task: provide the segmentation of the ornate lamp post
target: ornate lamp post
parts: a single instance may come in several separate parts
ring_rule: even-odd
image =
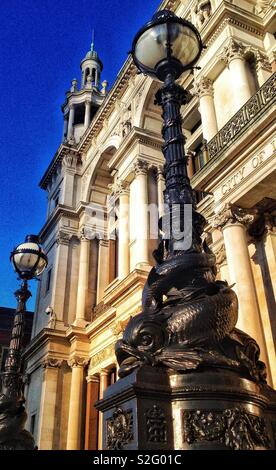
[[[14,268],[20,280],[22,281],[21,286],[15,293],[17,300],[17,305],[8,353],[4,371],[1,375],[0,402],[0,450],[31,450],[35,448],[33,437],[24,428],[27,417],[24,406],[21,357],[23,348],[24,328],[24,318],[26,307],[26,303],[32,294],[28,289],[28,281],[41,275],[47,265],[47,257],[40,246],[39,237],[32,235],[26,237],[25,242],[19,245],[11,254],[10,258]]]
[[[151,271],[143,291],[142,312],[129,321],[122,339],[115,345],[121,380],[107,389],[103,399],[96,405],[104,414],[104,447],[108,449],[244,449],[265,449],[274,447],[271,422],[276,420],[276,393],[267,386],[265,366],[259,359],[260,351],[254,339],[235,328],[238,317],[238,302],[236,294],[226,282],[216,281],[216,258],[202,238],[205,220],[197,211],[194,195],[187,173],[187,159],[185,155],[180,108],[186,101],[187,92],[175,82],[184,71],[192,69],[199,58],[203,47],[200,35],[192,24],[175,16],[172,12],[165,10],[157,13],[149,23],[139,31],[134,40],[132,50],[133,59],[140,72],[164,82],[156,95],[156,104],[162,107],[164,124],[163,128],[165,165],[164,169],[166,185],[164,196],[167,212],[159,221],[162,237],[159,247],[154,253],[156,264]],[[192,224],[185,233],[185,206],[192,208]],[[190,234],[190,245],[185,245],[184,233]]]

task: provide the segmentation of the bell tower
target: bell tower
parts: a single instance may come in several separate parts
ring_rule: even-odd
[[[103,68],[103,64],[94,46],[94,30],[93,32],[91,46],[85,57],[81,62],[80,66],[81,70],[81,84],[78,88],[78,81],[75,77],[71,83],[71,88],[66,94],[66,100],[62,107],[62,111],[64,115],[64,119],[63,142],[67,142],[73,144],[78,143],[84,133],[92,120],[97,110],[104,100],[107,92],[108,82],[104,80],[100,89],[101,75]]]

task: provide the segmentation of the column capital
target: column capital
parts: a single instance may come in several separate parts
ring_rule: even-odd
[[[135,176],[142,175],[147,175],[149,167],[149,165],[147,161],[139,158],[134,162],[133,167],[135,175]]]
[[[228,44],[223,50],[219,57],[222,60],[228,65],[232,60],[239,59],[245,60],[246,51],[246,47],[240,42],[237,41],[232,38],[231,38]]]
[[[249,236],[251,237],[253,242],[259,241],[264,238],[268,235],[274,235],[276,232],[276,216],[271,213],[266,212],[256,211],[256,216],[253,223],[250,227],[248,231]]]
[[[78,163],[80,162],[80,157],[77,153],[73,152],[69,152],[64,155],[62,160],[62,164],[65,169],[68,169],[76,171]]]
[[[90,242],[90,239],[89,235],[91,235],[91,230],[88,228],[84,226],[83,226],[80,231],[80,233],[78,237],[81,242]]]
[[[222,230],[228,226],[237,224],[238,225],[244,225],[245,227],[253,223],[255,219],[255,215],[250,211],[246,209],[241,208],[232,204],[228,203],[217,213],[213,219],[212,223],[213,227],[218,229],[222,229]]]
[[[157,171],[157,179],[161,179],[160,178],[163,180],[165,179],[164,172],[164,165],[159,165],[156,167]]]
[[[57,245],[66,245],[68,246],[70,241],[72,237],[72,234],[65,232],[61,230],[57,233],[56,240]]]
[[[120,197],[118,196],[125,195],[129,195],[130,189],[129,183],[125,181],[119,180],[108,186],[111,191],[111,196]]]
[[[214,96],[214,92],[213,81],[207,77],[202,76],[199,80],[196,81],[194,89],[195,89],[195,94],[199,99],[203,97],[204,96]]]
[[[105,239],[99,239],[99,246],[107,248],[108,246],[109,248],[109,240]]]
[[[70,358],[67,362],[69,366],[69,367],[73,368],[77,367],[82,368],[86,367],[89,363],[89,358],[86,358],[78,356],[73,356],[75,357]]]
[[[56,369],[60,368],[63,362],[64,361],[56,358],[48,357],[47,358],[43,360],[42,365],[43,368],[46,369],[51,369],[55,368]]]
[[[260,68],[261,69],[268,71],[270,73],[272,73],[272,67],[269,60],[267,56],[258,50],[255,51],[254,54],[256,65],[257,72]]]
[[[99,377],[94,375],[92,376],[87,376],[86,379],[87,383],[97,383],[98,385],[99,381]]]
[[[105,368],[101,369],[99,373],[100,373],[100,377],[107,377],[109,375],[110,371],[107,369],[103,369]]]

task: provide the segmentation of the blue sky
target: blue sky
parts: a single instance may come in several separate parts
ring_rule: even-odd
[[[159,4],[158,0],[1,0],[0,5],[0,154],[2,171],[0,197],[0,305],[10,307],[15,305],[13,293],[19,284],[9,262],[10,251],[29,233],[38,233],[45,221],[46,211],[46,193],[39,188],[38,184],[52,157],[60,143],[62,132],[62,116],[60,108],[64,100],[65,92],[69,89],[72,78],[80,78],[79,63],[90,47],[92,29],[95,28],[95,48],[104,64],[102,79],[107,79],[112,84],[130,49],[133,36],[144,23],[149,20]],[[36,283],[32,282],[33,297],[28,304],[29,309],[34,309]]]

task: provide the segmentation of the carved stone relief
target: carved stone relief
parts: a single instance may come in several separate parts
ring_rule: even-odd
[[[152,408],[147,410],[146,414],[147,430],[147,441],[151,442],[160,443],[167,443],[167,423],[164,412],[158,405],[153,405]]]
[[[243,409],[239,408],[233,409],[219,410],[193,410],[189,411],[185,410],[183,413],[183,428],[184,442],[191,444],[202,441],[216,441],[222,443],[233,450],[253,450],[257,448],[261,448],[270,449],[270,440],[267,431],[264,419],[254,415],[250,414]]]
[[[126,411],[118,407],[114,412],[111,418],[107,419],[106,424],[106,446],[108,450],[121,450],[125,448],[134,438],[133,431],[133,414],[131,409]]]

